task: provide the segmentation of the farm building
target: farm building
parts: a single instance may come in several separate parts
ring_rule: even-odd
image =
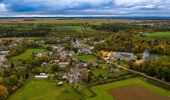
[[[110,56],[110,59],[114,60],[118,60],[119,58],[119,60],[130,61],[136,61],[137,57],[132,53],[123,52],[119,52]]]

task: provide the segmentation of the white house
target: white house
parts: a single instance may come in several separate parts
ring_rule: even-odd
[[[36,75],[35,78],[36,79],[47,79],[48,77],[48,75],[44,73],[40,73],[40,75]]]
[[[69,62],[61,62],[57,64],[61,67],[67,67],[69,64]]]

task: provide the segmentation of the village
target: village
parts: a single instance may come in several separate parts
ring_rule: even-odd
[[[0,31],[2,32],[0,42],[0,100],[1,98],[1,93],[5,99],[1,99],[4,100],[56,100],[112,100],[116,97],[113,93],[118,93],[118,95],[122,95],[120,98],[128,96],[127,93],[133,98],[128,100],[133,100],[134,94],[145,95],[140,98],[146,97],[146,100],[149,98],[147,96],[148,90],[152,95],[169,97],[170,81],[170,71],[169,67],[170,55],[169,57],[170,51],[169,32],[166,32],[169,30],[164,19],[160,25],[161,20],[152,20],[132,19],[130,20],[122,19],[112,23],[113,19],[107,18],[109,19],[67,19],[65,23],[55,23],[56,22],[65,21],[65,19],[21,19],[22,23],[18,23],[0,24]],[[133,89],[137,89],[138,92],[133,93]],[[41,22],[33,23],[31,21],[43,21]],[[49,20],[54,22],[54,23],[47,23]],[[101,21],[106,21],[109,23],[104,23]],[[120,94],[117,89],[121,90]],[[85,23],[80,22],[85,20]],[[72,23],[73,20],[76,23]],[[28,21],[29,23],[24,23]],[[45,21],[47,22],[41,23]],[[120,21],[120,23],[116,22]],[[119,99],[123,100],[127,99]],[[148,99],[152,100],[156,99]],[[167,99],[159,99],[163,100]]]
[[[108,64],[108,71],[115,72],[119,72],[119,68],[113,67],[112,68],[112,64],[118,61],[132,61],[136,63],[141,63],[145,61],[152,60],[159,60],[159,58],[155,56],[151,56],[150,57],[148,49],[143,52],[143,57],[139,59],[135,54],[126,52],[114,52],[100,51],[100,56],[98,56],[93,53],[94,47],[94,46],[86,44],[87,40],[86,38],[82,40],[76,39],[75,41],[71,40],[70,46],[76,48],[76,52],[73,50],[65,50],[65,46],[64,48],[61,44],[49,46],[52,48],[49,50],[37,53],[32,52],[33,59],[41,59],[45,58],[45,60],[39,61],[38,64],[39,67],[34,68],[33,71],[38,75],[35,75],[35,79],[47,79],[51,78],[52,79],[57,79],[53,77],[55,77],[56,73],[49,72],[45,73],[46,71],[43,71],[53,66],[57,66],[54,68],[54,72],[57,71],[58,80],[57,83],[59,85],[63,85],[65,80],[66,81],[71,84],[72,83],[77,83],[83,80],[82,79],[82,78],[85,73],[89,73],[93,70],[97,70],[99,65],[100,65],[100,62],[98,63],[97,59],[102,60],[100,61],[105,60],[101,63],[104,64]],[[10,53],[10,49],[5,51],[3,51],[3,47],[0,53],[0,59],[1,69],[5,68],[10,66],[8,62],[8,58],[7,58]],[[20,45],[22,46],[22,42],[26,40],[19,40],[10,42],[10,48],[14,48]],[[26,41],[33,43],[34,44],[40,44],[44,46],[42,47],[47,47],[45,44],[45,40],[32,40],[30,39]],[[95,59],[91,60],[93,61],[88,61],[80,59],[78,58],[83,55],[86,56],[90,55],[94,55]],[[26,66],[22,64],[20,65],[17,66]],[[36,72],[37,68],[38,69],[40,70]],[[95,45],[98,42],[94,42]],[[106,78],[108,77],[103,77]]]

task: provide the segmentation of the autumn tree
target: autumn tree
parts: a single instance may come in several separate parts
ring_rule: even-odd
[[[8,96],[8,92],[7,88],[2,85],[0,85],[0,100],[6,100],[6,99]]]

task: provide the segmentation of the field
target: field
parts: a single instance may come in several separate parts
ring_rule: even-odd
[[[23,53],[17,56],[12,57],[10,60],[11,61],[25,60],[28,60],[32,58],[32,54],[33,52],[36,53],[42,52],[46,50],[43,49],[29,49],[27,50]]]
[[[63,24],[68,24],[72,23],[70,24],[74,23],[72,24],[87,23],[94,24],[109,23],[115,23],[126,22],[130,20],[128,19],[107,19],[109,18],[105,19],[99,19],[89,18],[85,19],[81,18],[62,18],[64,19],[60,18],[29,18],[21,19],[23,18],[19,19],[15,18],[16,19],[0,19],[0,23],[48,23]]]
[[[112,94],[111,96],[108,92],[108,90],[115,88],[127,86],[131,84],[136,84],[148,90],[153,92],[154,93],[161,94],[159,95],[170,97],[170,91],[165,90],[158,87],[157,87],[145,82],[143,79],[144,78],[142,78],[136,77],[138,78],[133,78],[125,80],[112,83],[110,83],[102,85],[98,85],[91,88],[97,95],[96,97],[88,99],[91,100],[113,100]]]
[[[110,89],[108,90],[109,94],[110,94],[117,100],[170,100],[170,98],[163,96],[162,96],[151,91],[147,89],[142,87],[135,84],[130,85],[126,86],[123,87]]]
[[[82,31],[80,26],[64,26],[62,27],[56,27],[56,29],[61,30],[74,30],[79,32],[83,32]]]
[[[154,33],[149,33],[148,35],[153,37],[162,38],[170,38],[170,32],[156,32]]]
[[[79,100],[80,98],[80,96],[74,91],[70,85],[66,84],[63,86],[57,86],[56,82],[44,79],[39,80],[35,80],[31,79],[24,85],[26,86],[24,86],[17,91],[12,94],[9,98],[9,100],[59,100],[57,99],[64,100]]]
[[[0,38],[0,41],[9,40],[16,41],[17,40],[21,40],[25,38],[23,37],[13,37],[11,38]]]
[[[88,63],[92,63],[97,59],[96,56],[93,55],[83,54],[84,55],[80,55],[77,57],[78,59]]]
[[[108,70],[110,69],[96,69],[92,71],[92,72],[95,77],[99,77],[97,76],[102,75],[104,77],[114,77],[112,76],[117,77],[123,75],[125,75],[129,73],[129,72],[119,69],[119,72],[115,72],[113,73]]]

